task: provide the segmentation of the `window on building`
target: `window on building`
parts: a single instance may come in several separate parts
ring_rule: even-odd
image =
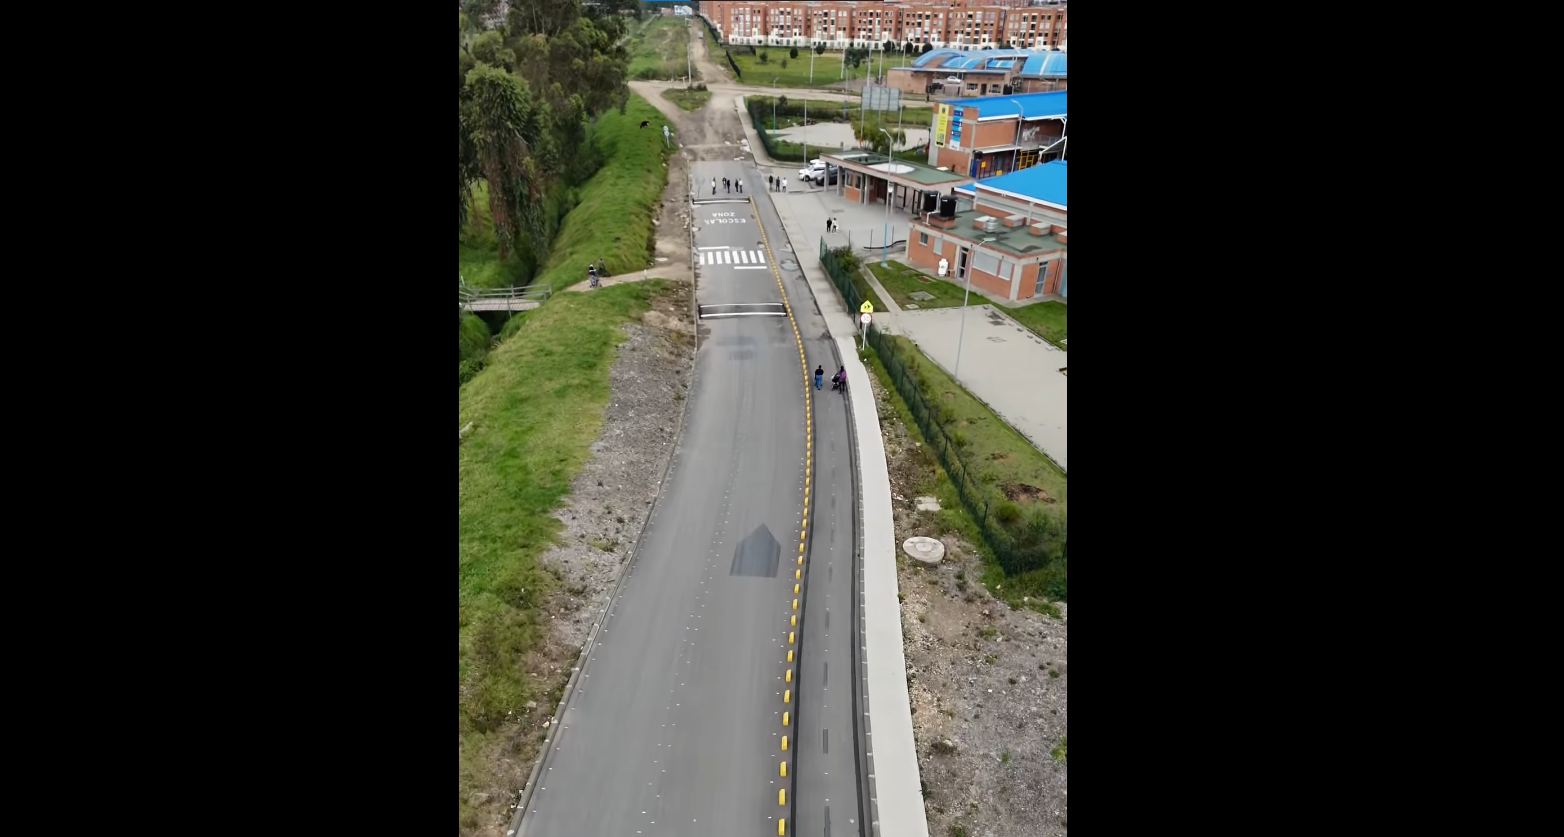
[[[929,237],[927,233],[920,231],[919,236],[919,246],[927,246],[929,242]]]

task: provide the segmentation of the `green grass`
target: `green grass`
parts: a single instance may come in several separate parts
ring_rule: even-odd
[[[811,124],[825,121],[844,122],[858,122],[862,115],[858,99],[853,98],[844,113],[843,99],[807,99]],[[933,109],[925,107],[905,107],[901,114],[903,130],[928,128],[933,116]],[[779,130],[803,125],[803,114],[778,114],[776,120]],[[888,129],[896,124],[898,114],[884,114],[884,124]],[[787,108],[802,108],[807,100],[788,98]],[[755,97],[767,101],[769,110],[769,97]],[[871,112],[871,121],[876,114]]]
[[[871,284],[863,276],[857,265],[853,264],[845,264],[849,278],[860,297],[872,303],[876,312],[888,310],[883,301]],[[851,257],[861,265],[864,261],[864,257],[854,250]]]
[[[928,282],[920,281],[931,277],[901,262],[893,261],[883,268],[877,260],[870,264],[871,270],[895,302],[904,309],[911,305],[924,309],[947,307],[959,307],[963,302],[964,288],[936,279]],[[934,296],[934,300],[922,300],[912,299],[911,294],[923,291]]]
[[[1051,300],[1016,308],[1003,308],[1004,312],[1060,349],[1067,350],[1067,345],[1062,342],[1067,338],[1067,304]]]
[[[742,72],[742,80],[745,84],[770,86],[775,78],[779,87],[804,88],[825,88],[855,76],[861,82],[866,73],[862,65],[856,70],[848,66],[845,78],[841,71],[841,52],[830,50],[814,58],[814,81],[810,82],[810,68],[809,51],[800,45],[798,59],[789,58],[789,47],[757,47],[757,53],[766,52],[769,56],[769,63],[761,64],[758,55],[749,55],[746,49],[737,47],[731,48],[733,59]],[[719,49],[710,55],[719,67],[727,63]],[[788,67],[784,69],[781,64],[783,58],[788,58]]]
[[[475,429],[460,446],[459,467],[459,818],[466,831],[504,814],[504,806],[519,782],[501,766],[527,762],[537,731],[517,724],[528,699],[547,712],[560,695],[569,666],[536,681],[528,676],[549,626],[538,607],[559,582],[537,563],[560,529],[551,513],[568,491],[598,434],[609,395],[608,372],[623,323],[640,315],[667,283],[654,281],[608,287],[590,294],[558,293],[541,307],[506,324],[504,342],[488,353],[484,370],[459,390],[459,426],[472,422]],[[558,289],[584,279],[587,259],[605,258],[611,274],[642,268],[652,253],[653,218],[666,178],[660,114],[641,97],[631,96],[625,115],[610,110],[593,126],[592,137],[604,153],[605,165],[581,188],[580,203],[567,215],[539,281]],[[473,808],[471,794],[490,793],[490,802]]]
[[[536,700],[540,709],[529,720],[551,711],[566,678],[563,672],[532,680],[529,665],[547,635],[549,622],[538,607],[560,582],[538,563],[539,556],[553,544],[562,526],[551,514],[570,489],[571,481],[590,455],[589,446],[598,435],[609,396],[609,369],[625,323],[640,315],[666,283],[655,281],[612,286],[589,294],[560,294],[529,315],[513,335],[490,353],[486,370],[459,391],[459,427],[472,421],[474,430],[459,447],[459,811],[464,824],[473,823],[478,814],[467,806],[471,793],[493,793],[500,807],[513,789],[491,773],[494,764],[523,757],[515,751],[530,732],[519,726],[527,700]]]
[[[524,266],[520,259],[512,259],[504,263],[500,262],[489,205],[487,183],[481,180],[473,185],[468,227],[459,234],[459,273],[468,285],[475,288],[501,288],[525,284]]]
[[[685,19],[657,16],[642,24],[632,37],[628,47],[632,55],[627,76],[632,79],[671,79],[684,78],[688,72],[694,71],[686,53],[690,41]]]
[[[662,91],[661,95],[686,111],[694,111],[704,106],[711,98],[710,90],[669,89]]]
[[[901,357],[910,367],[921,369],[925,383],[920,389],[929,404],[950,406],[953,432],[958,432],[969,441],[964,456],[993,503],[1005,501],[1001,486],[1018,482],[1041,488],[1058,501],[1055,507],[1062,517],[1067,515],[1067,478],[1045,456],[984,405],[959,387],[906,338],[892,337]],[[923,480],[917,489],[938,499],[942,510],[935,513],[942,530],[957,532],[985,558],[982,582],[991,594],[1015,608],[1027,608],[1058,617],[1061,611],[1049,601],[1054,584],[1050,568],[1008,577],[998,564],[979,527],[964,506],[957,491],[923,436],[911,412],[875,351],[860,353],[866,365],[877,375],[909,437],[921,444],[915,456],[922,467]]]
[[[1067,763],[1067,737],[1061,739],[1061,741],[1052,751],[1051,755],[1056,760]]]
[[[905,308],[910,301],[922,308],[961,306],[965,287],[943,280],[900,262],[891,262],[888,271],[875,262],[870,267],[896,303]],[[998,304],[974,288],[972,296],[980,301],[969,304],[990,303],[1021,324],[1062,350],[1067,351],[1067,344],[1060,342],[1067,338],[1067,304],[1052,300],[1019,307]],[[935,300],[921,301],[910,299],[910,293],[924,291],[935,296]],[[925,283],[918,277],[933,280]]]
[[[631,95],[624,116],[614,109],[603,115],[594,127],[593,138],[603,152],[604,165],[580,191],[580,203],[569,213],[554,243],[546,267],[536,282],[550,284],[556,292],[571,284],[586,280],[587,263],[603,259],[611,276],[646,268],[654,251],[653,221],[667,176],[662,128],[668,120],[642,97]],[[650,121],[647,129],[638,128],[642,120]]]

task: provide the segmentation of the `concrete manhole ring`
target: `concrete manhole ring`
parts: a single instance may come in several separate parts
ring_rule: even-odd
[[[782,243],[779,248],[787,252],[793,252],[793,249],[790,243]]]
[[[920,536],[907,539],[903,545],[904,552],[913,559],[928,565],[936,565],[940,563],[945,550],[943,544],[935,539]]]
[[[779,264],[785,270],[795,271],[799,269],[799,265],[795,262],[791,260],[785,260]]]

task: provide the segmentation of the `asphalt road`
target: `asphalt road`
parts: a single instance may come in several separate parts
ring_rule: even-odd
[[[579,837],[613,835],[742,837],[773,834],[788,809],[778,804],[777,791],[793,781],[780,777],[783,692],[798,685],[784,682],[802,506],[805,427],[797,342],[787,317],[753,316],[702,321],[689,411],[668,484],[645,531],[630,575],[620,589],[566,711],[517,835],[521,837]],[[780,302],[771,269],[746,269],[730,255],[725,262],[699,267],[698,303]],[[697,252],[764,251],[756,220],[747,204],[696,206],[697,246],[727,248]],[[710,199],[710,177],[738,176],[738,164],[694,163],[693,175]]]
[[[770,244],[777,250],[783,284],[790,299],[811,367],[819,363],[826,368],[825,384],[814,396],[814,465],[808,583],[799,689],[798,747],[796,772],[797,804],[789,834],[836,837],[867,833],[860,811],[863,777],[859,773],[855,734],[854,691],[861,679],[855,676],[854,576],[859,573],[856,548],[858,515],[848,419],[848,404],[842,393],[831,391],[829,377],[835,373],[833,343],[801,271],[788,266],[802,258],[818,258],[814,253],[793,254],[771,202],[768,198],[755,202]]]

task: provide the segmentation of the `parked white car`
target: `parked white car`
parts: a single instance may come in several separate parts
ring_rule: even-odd
[[[798,175],[801,179],[807,182],[823,174],[826,169],[826,165],[823,160],[817,158],[813,160],[805,167],[799,170]]]

